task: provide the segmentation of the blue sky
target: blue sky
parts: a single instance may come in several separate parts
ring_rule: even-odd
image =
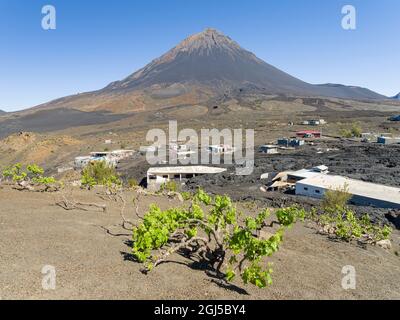
[[[305,81],[312,83],[340,83],[366,87],[383,94],[392,96],[400,92],[400,43],[399,39],[400,23],[400,0],[248,0],[244,1],[232,0],[117,0],[111,1],[79,0],[0,0],[0,109],[11,111],[30,107],[63,96],[102,88],[110,82],[122,79],[165,52],[189,35],[210,27],[218,29],[267,62]],[[355,5],[357,12],[357,29],[349,31],[341,28],[341,8],[347,4]],[[46,31],[41,28],[42,7],[48,4],[54,5],[57,11],[57,29]]]

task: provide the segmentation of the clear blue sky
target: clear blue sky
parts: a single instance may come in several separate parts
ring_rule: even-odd
[[[305,81],[312,83],[323,83],[330,82],[367,87],[382,94],[393,96],[400,91],[400,43],[399,39],[400,23],[400,0],[252,0],[141,0],[87,1],[69,0],[0,0],[0,109],[11,111],[33,106],[63,96],[102,88],[110,82],[124,78],[174,46],[188,35],[201,31],[207,27],[213,27],[226,34],[267,62]],[[341,26],[341,7],[347,4],[353,4],[357,10],[357,31],[344,31]],[[41,27],[41,7],[47,4],[53,4],[57,10],[57,30],[44,31]]]

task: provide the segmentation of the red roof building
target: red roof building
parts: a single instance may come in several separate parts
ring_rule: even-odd
[[[297,132],[296,131],[296,135],[299,137],[305,138],[310,137],[320,138],[322,135],[320,131],[310,130],[305,130]]]

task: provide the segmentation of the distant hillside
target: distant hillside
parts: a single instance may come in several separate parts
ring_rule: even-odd
[[[395,96],[391,98],[393,99],[398,100],[400,100],[400,93]]]

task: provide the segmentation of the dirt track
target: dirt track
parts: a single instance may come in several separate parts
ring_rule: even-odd
[[[262,290],[249,286],[243,286],[239,281],[230,286],[215,283],[213,279],[206,275],[202,267],[178,255],[173,256],[173,262],[161,265],[147,276],[139,272],[140,265],[132,261],[129,244],[130,235],[116,236],[108,235],[100,226],[111,227],[113,232],[127,233],[114,225],[120,222],[118,204],[108,203],[109,209],[107,213],[95,211],[66,211],[53,204],[59,195],[15,191],[6,187],[0,190],[0,298],[6,299],[195,299],[400,299],[400,259],[393,250],[398,250],[399,233],[395,232],[393,236],[396,247],[390,252],[376,247],[360,248],[353,244],[332,241],[323,236],[316,234],[315,230],[303,225],[298,225],[288,232],[282,248],[270,261],[274,262],[274,284],[269,288]],[[343,290],[341,286],[342,277],[341,270],[344,265],[354,265],[357,273],[357,290]],[[41,270],[44,265],[55,266],[57,275],[56,290],[44,291],[41,285],[42,277]],[[180,205],[175,201],[170,201],[162,197],[148,196],[142,199],[140,210],[144,211],[150,203],[156,203],[163,207]],[[76,198],[88,202],[102,202],[94,192],[77,191]],[[131,219],[134,215],[131,207],[126,213]],[[192,263],[190,268],[182,263]]]

